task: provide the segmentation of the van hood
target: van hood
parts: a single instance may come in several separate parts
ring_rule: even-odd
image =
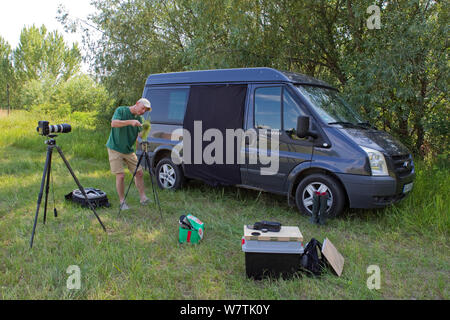
[[[395,156],[409,154],[409,150],[401,143],[394,138],[389,133],[382,131],[370,129],[348,128],[343,128],[339,130],[356,143],[361,146],[362,146],[377,150],[390,156]]]

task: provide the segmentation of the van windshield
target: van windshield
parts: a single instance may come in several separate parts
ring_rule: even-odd
[[[327,124],[333,125],[333,124],[345,126],[370,127],[371,125],[363,120],[363,118],[355,111],[342,99],[337,91],[321,87],[304,85],[296,85],[301,94],[307,99],[308,99],[316,112]]]

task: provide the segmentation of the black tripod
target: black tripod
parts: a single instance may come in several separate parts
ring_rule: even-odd
[[[32,233],[30,241],[30,248],[32,248],[39,211],[42,200],[43,193],[44,189],[44,185],[46,185],[45,196],[44,215],[43,219],[44,225],[46,222],[46,217],[48,196],[51,171],[51,165],[52,159],[53,149],[56,148],[79,188],[97,219],[105,232],[106,232],[106,229],[96,212],[93,206],[89,200],[87,195],[84,189],[75,175],[63,153],[60,147],[56,145],[56,141],[54,139],[57,135],[49,135],[50,140],[44,141],[47,145],[47,153],[40,190],[38,197],[37,206],[34,222]],[[56,209],[55,210],[55,217],[57,216]]]
[[[128,188],[123,202],[125,202],[134,179],[136,175],[140,165],[143,159],[145,162],[145,164],[148,169],[150,176],[150,180],[151,180],[154,199],[158,206],[162,220],[163,218],[162,212],[161,208],[157,191],[156,190],[153,181],[152,172],[150,164],[150,159],[148,154],[149,142],[147,141],[142,141],[141,143],[142,151],[132,178]],[[122,207],[120,204],[119,209],[119,214],[120,214]]]

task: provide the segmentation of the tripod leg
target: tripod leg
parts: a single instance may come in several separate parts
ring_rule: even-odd
[[[160,213],[162,219],[163,221],[163,217],[161,208],[157,191],[156,190],[154,185],[152,173],[150,163],[149,157],[147,152],[145,152],[145,159],[146,163],[150,176],[154,198],[157,203]]]
[[[50,183],[51,167],[52,158],[53,148],[51,147],[50,146],[48,151],[50,154],[48,165],[45,192],[44,210],[43,221],[44,226],[46,222],[47,207],[48,201],[49,185]]]
[[[32,248],[34,239],[38,216],[39,211],[42,200],[43,192],[48,169],[51,156],[51,151],[52,147],[48,145],[46,160],[43,172],[43,174],[41,182],[40,191],[38,197],[37,205],[32,233],[30,241],[30,248]]]
[[[142,161],[144,154],[145,153],[142,153],[138,160],[138,162],[136,166],[136,168],[134,172],[131,180],[126,193],[125,196],[124,201],[124,203],[128,195],[129,191],[137,173],[139,167]],[[121,206],[119,204],[119,215],[121,211]]]
[[[106,229],[102,222],[100,218],[97,214],[88,197],[84,189],[75,175],[75,174],[70,166],[61,149],[61,148],[56,145],[55,146],[55,147],[63,160],[66,166],[71,174],[77,185],[79,189],[82,193],[86,200],[90,208],[93,212],[104,231],[106,232]]]
[[[150,164],[150,162],[147,157],[146,155],[145,162],[146,160],[146,165],[148,169],[149,173],[152,186],[152,189],[153,197],[156,203],[156,201],[157,201],[155,193],[153,178],[152,172]]]

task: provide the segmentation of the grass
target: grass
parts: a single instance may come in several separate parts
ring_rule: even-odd
[[[106,192],[113,207],[97,210],[108,231],[104,233],[92,212],[64,201],[64,195],[77,188],[59,156],[55,153],[52,170],[58,218],[53,217],[52,191],[50,191],[47,225],[43,225],[41,208],[33,250],[28,249],[46,151],[45,139],[37,135],[35,128],[41,116],[17,111],[8,117],[0,117],[0,271],[0,299],[247,299],[251,300],[274,299],[449,299],[450,262],[448,241],[449,225],[449,169],[446,161],[429,165],[419,161],[416,183],[412,194],[401,203],[382,210],[347,210],[343,216],[322,227],[310,225],[307,218],[288,206],[284,197],[231,187],[211,188],[201,182],[190,182],[184,190],[176,192],[159,191],[164,220],[160,216],[156,206],[140,207],[136,187],[132,188],[128,197],[131,210],[118,215],[114,176],[110,173],[105,144],[109,133],[107,129],[93,129],[93,124],[79,119],[50,119],[52,123],[68,122],[72,124],[74,133],[60,135],[57,140],[83,186],[100,188]],[[299,226],[306,241],[314,237],[322,242],[326,236],[335,244],[346,260],[342,277],[337,277],[328,271],[320,278],[299,277],[289,280],[273,280],[254,281],[246,278],[244,256],[240,244],[244,225],[263,219],[277,221],[285,225]],[[205,238],[198,246],[179,245],[178,240],[178,217],[190,212],[206,223]],[[367,267],[377,264],[381,270],[381,290],[368,290],[366,283],[368,278]],[[67,290],[66,283],[69,276],[66,271],[73,264],[81,268],[81,290]],[[151,196],[151,183],[146,175],[147,193]],[[127,184],[131,178],[129,173],[126,178]]]

